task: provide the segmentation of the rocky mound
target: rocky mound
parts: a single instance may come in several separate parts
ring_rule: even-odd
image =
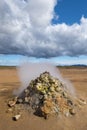
[[[65,84],[64,84],[58,79],[52,76],[51,76],[49,72],[44,72],[38,77],[30,82],[29,86],[21,93],[19,97],[14,98],[14,99],[9,101],[8,104],[9,106],[14,108],[17,104],[27,104],[33,111],[35,113],[38,115],[42,116],[46,119],[51,115],[57,115],[62,114],[68,117],[70,115],[75,115],[76,113],[76,107],[77,105],[75,100],[68,90],[66,88]],[[77,102],[82,103],[87,103],[83,100],[84,101],[80,100]],[[17,117],[20,117],[20,114],[18,114]],[[17,118],[15,117],[14,117],[15,119]]]

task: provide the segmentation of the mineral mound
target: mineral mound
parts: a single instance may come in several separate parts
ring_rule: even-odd
[[[16,104],[27,104],[33,111],[35,113],[38,115],[42,116],[46,119],[51,115],[57,115],[62,114],[66,116],[73,115],[77,114],[76,113],[76,102],[72,95],[71,94],[67,89],[66,85],[64,84],[58,79],[52,76],[51,76],[49,72],[45,72],[41,74],[40,75],[40,76],[30,82],[28,87],[17,97],[13,100],[10,100],[8,103],[9,106],[14,108]]]

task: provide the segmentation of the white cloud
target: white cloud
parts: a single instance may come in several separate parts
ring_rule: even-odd
[[[56,16],[55,15],[54,8],[57,2],[57,0],[43,0],[45,1],[39,0],[2,0],[4,1],[0,1],[0,53],[3,54],[19,54],[26,55],[34,57],[52,57],[64,55],[72,56],[87,55],[87,18],[82,17],[80,21],[80,24],[76,23],[72,25],[68,25],[65,23],[53,25],[51,23],[52,18]]]

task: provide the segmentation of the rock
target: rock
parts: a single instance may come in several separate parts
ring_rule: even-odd
[[[69,111],[71,115],[75,115],[76,113],[74,109],[73,108],[69,110]]]
[[[66,92],[63,92],[63,95],[66,99],[67,97],[68,96]]]
[[[27,103],[29,103],[29,101],[28,96],[27,98],[26,96],[24,101]]]
[[[48,97],[48,95],[46,93],[44,96],[44,99],[47,99]]]
[[[13,99],[8,101],[8,106],[11,107],[12,107],[16,104],[18,97],[17,96]]]
[[[52,86],[50,89],[51,92],[54,92],[55,90],[56,89]]]
[[[44,114],[44,119],[48,119],[49,115],[50,114]]]
[[[13,107],[16,103],[16,101],[9,101],[8,104],[9,107]]]
[[[77,99],[77,103],[80,105],[86,105],[87,104],[85,100],[81,98],[79,99]]]
[[[19,114],[14,116],[13,115],[13,120],[18,121],[16,120],[20,120],[18,119],[22,116]]]
[[[69,116],[69,112],[66,112],[65,115],[67,118]]]
[[[23,99],[19,98],[18,98],[17,102],[19,103],[23,103]]]
[[[69,109],[64,109],[64,111],[63,112],[66,117],[70,116],[69,115]]]
[[[86,105],[86,101],[84,99],[80,98],[79,101],[81,104]]]
[[[27,89],[24,90],[25,93],[29,93],[29,90]]]
[[[39,95],[39,99],[43,99],[43,95]]]
[[[59,113],[59,109],[58,106],[56,106],[53,108],[54,112],[54,113],[58,114]]]
[[[72,100],[68,99],[67,102],[67,103],[69,106],[73,106],[73,104]]]
[[[8,113],[14,111],[12,110],[14,109],[10,108],[5,111]]]

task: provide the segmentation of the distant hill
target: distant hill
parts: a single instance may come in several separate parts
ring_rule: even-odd
[[[8,69],[6,68],[11,69],[15,69],[17,67],[15,66],[2,66],[1,64],[0,69]]]
[[[87,65],[81,64],[76,64],[72,65],[59,65],[56,67],[69,67],[67,68],[72,67],[79,67],[84,68],[82,67],[87,67]]]
[[[82,67],[87,67],[87,65],[81,64],[77,64],[73,65],[70,66],[76,66],[79,67],[77,66]]]

